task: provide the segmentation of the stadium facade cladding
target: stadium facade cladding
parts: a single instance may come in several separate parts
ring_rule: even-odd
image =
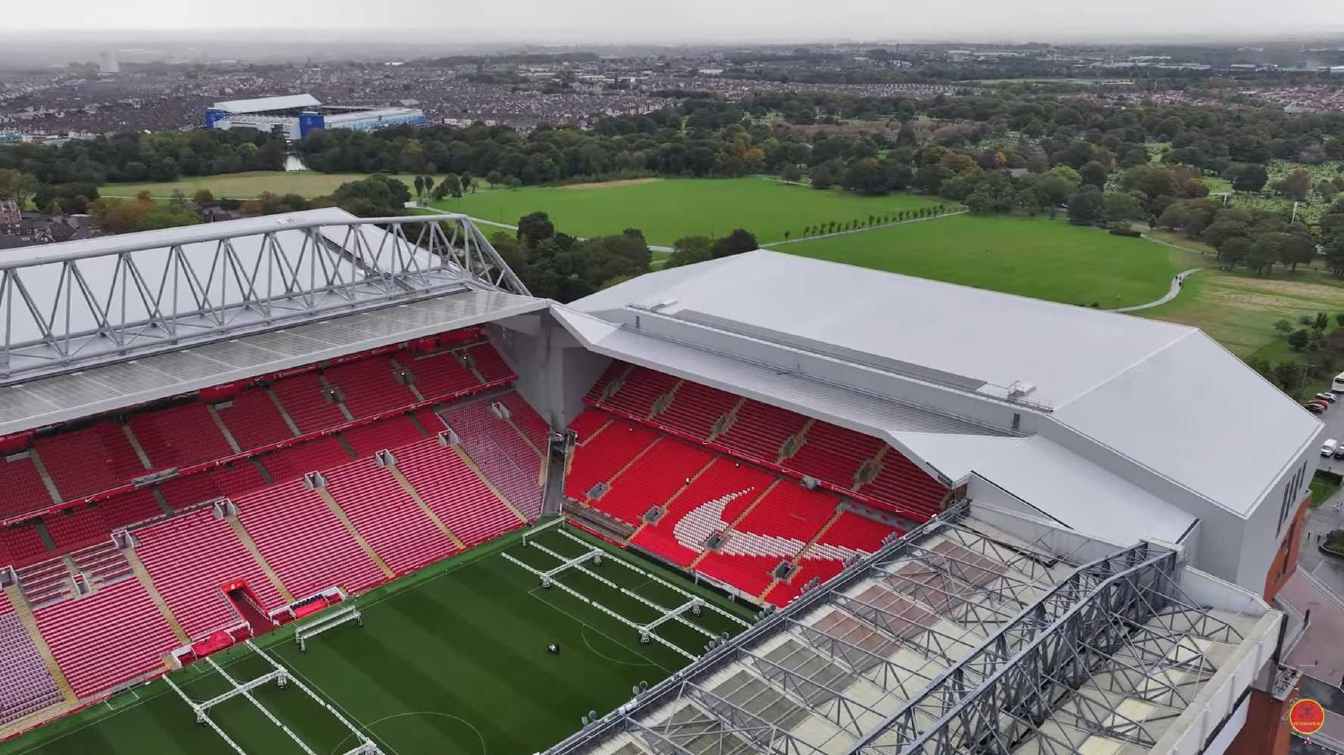
[[[369,107],[324,105],[311,95],[303,94],[220,102],[216,102],[206,110],[204,126],[211,129],[252,128],[265,132],[280,131],[287,139],[297,140],[317,130],[334,129],[370,131],[399,126],[421,126],[427,124],[423,110],[407,107]]]
[[[805,610],[850,600],[876,580],[946,583],[935,591],[971,611],[966,595],[984,596],[989,616],[942,616],[956,631],[922,630],[931,643],[959,637],[958,650],[943,648],[943,671],[918,677],[938,691],[938,715],[890,704],[914,693],[880,689],[882,704],[779,670],[789,704],[849,710],[824,747],[729,701],[708,708],[698,685],[679,688],[699,710],[738,718],[722,730],[782,744],[778,752],[899,752],[882,731],[945,742],[985,700],[1033,708],[1017,723],[976,719],[990,738],[1031,733],[1039,752],[1081,752],[1077,738],[1040,729],[1067,714],[1079,730],[1149,752],[1201,750],[1157,749],[1174,728],[1132,715],[1105,724],[1081,708],[1097,704],[1078,694],[1049,710],[1001,685],[1044,648],[1080,647],[1079,617],[1114,631],[1048,681],[1078,690],[1105,664],[1108,683],[1129,682],[1121,651],[1143,655],[1140,672],[1194,653],[1163,675],[1194,674],[1193,685],[1144,702],[1214,752],[1250,716],[1272,721],[1286,696],[1277,662],[1282,617],[1266,606],[1295,566],[1298,530],[1321,431],[1320,423],[1195,329],[761,251],[638,277],[566,306],[531,297],[468,219],[457,216],[361,220],[335,209],[48,246],[6,258],[0,269],[0,330],[5,336],[0,392],[0,440],[306,364],[480,323],[518,377],[515,387],[553,428],[565,428],[584,408],[584,397],[614,359],[722,390],[877,438],[950,491],[947,513],[802,596],[777,618],[797,637]],[[749,639],[721,650],[763,675],[763,661],[750,657]],[[1230,751],[1261,753],[1278,733],[1261,725],[1245,731],[1262,739]],[[981,554],[971,561],[934,552],[952,542]],[[1135,646],[1135,633],[1162,635],[1162,652]],[[875,659],[871,668],[831,659],[861,676],[897,662]],[[549,510],[563,510],[563,485],[547,484]],[[1140,613],[1094,611],[1113,598]],[[644,723],[642,703],[621,719],[627,728]],[[877,633],[904,647],[911,639],[878,626]],[[946,716],[958,716],[962,724],[928,728]],[[1183,618],[1179,627],[1162,610],[1175,606]],[[907,564],[924,564],[924,577],[911,578]],[[653,751],[686,752],[680,742]]]

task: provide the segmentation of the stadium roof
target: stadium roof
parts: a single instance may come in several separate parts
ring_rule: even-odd
[[[295,95],[277,96],[227,101],[213,103],[212,108],[235,114],[242,114],[319,107],[322,103],[310,94]]]
[[[570,331],[596,351],[652,366],[661,351],[678,357],[661,368],[684,375],[718,364],[727,354],[706,355],[705,330],[731,334],[757,351],[818,356],[848,369],[839,372],[830,390],[877,394],[894,405],[911,401],[891,385],[905,385],[914,396],[917,383],[960,395],[964,413],[922,408],[974,422],[976,403],[1010,401],[1013,385],[1028,386],[1025,399],[1012,402],[1240,516],[1247,516],[1289,464],[1319,437],[1321,423],[1198,329],[1156,321],[761,250],[646,275],[593,294],[570,305],[613,326],[609,333],[569,317]],[[988,458],[969,455],[949,438],[921,438],[922,429],[851,415],[841,422],[887,438],[903,450],[912,450],[946,478],[957,479],[969,459],[980,472]],[[1042,475],[1067,457],[1043,444],[996,444],[981,440],[983,450],[1006,449],[1004,458],[1039,465]],[[786,373],[786,357],[743,356],[759,372]],[[793,407],[808,402],[784,393],[761,400]],[[804,390],[825,380],[796,378],[792,383]],[[1099,469],[1087,473],[1099,479],[1115,477]],[[1117,496],[1130,485],[1111,485]],[[884,376],[880,385],[862,376]],[[1173,518],[1171,529],[1186,526]]]
[[[841,572],[734,639],[724,641],[689,666],[552,748],[550,755],[594,755],[795,753],[801,755],[998,752],[1009,753],[1194,753],[1203,751],[1239,706],[1242,692],[1276,648],[1282,616],[1251,593],[1184,566],[1179,552],[1148,542],[1121,549],[990,507],[964,503]]]
[[[303,212],[51,245],[0,259],[0,435],[112,410],[359,351],[545,308],[548,302],[532,298],[470,223],[455,215],[362,220],[337,208]]]

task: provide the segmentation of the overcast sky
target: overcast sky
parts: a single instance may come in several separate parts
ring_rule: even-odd
[[[64,0],[55,4],[29,0],[1,0],[3,24],[11,32],[42,30],[183,30],[266,29],[300,34],[311,29],[351,30],[404,29],[441,33],[447,41],[481,40],[574,43],[851,40],[984,39],[1019,41],[1151,37],[1166,39],[1215,36],[1265,37],[1287,35],[1317,38],[1344,31],[1344,0],[1297,0],[1289,4],[1255,0],[859,0],[433,0]]]

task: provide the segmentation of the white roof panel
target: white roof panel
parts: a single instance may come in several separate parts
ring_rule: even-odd
[[[277,96],[217,102],[212,105],[213,109],[221,110],[234,114],[244,114],[309,107],[318,107],[322,104],[316,98],[309,94]]]

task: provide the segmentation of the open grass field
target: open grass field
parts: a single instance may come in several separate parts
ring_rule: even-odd
[[[982,217],[961,215],[854,234],[777,246],[779,251],[960,284],[1062,302],[1110,309],[1154,300],[1165,294],[1178,266],[1171,249],[1145,240],[1114,236],[1097,229],[1082,228],[1043,218]]]
[[[522,216],[535,211],[545,211],[562,232],[584,237],[619,233],[627,228],[639,228],[651,244],[671,245],[677,238],[692,235],[722,236],[739,227],[751,231],[763,243],[783,239],[786,232],[797,237],[806,226],[834,221],[845,222],[879,214],[934,205],[940,202],[911,195],[863,197],[836,190],[822,191],[763,178],[732,179],[659,179],[570,186],[488,190],[436,203],[437,208],[499,223],[514,224]]]
[[[1318,271],[1302,269],[1296,273],[1282,272],[1266,277],[1209,269],[1187,280],[1180,296],[1171,303],[1140,313],[1145,316],[1192,325],[1200,328],[1242,358],[1259,357],[1279,361],[1289,357],[1291,353],[1283,336],[1274,330],[1274,323],[1285,318],[1296,325],[1299,316],[1325,312],[1331,316],[1344,310],[1344,284]]]
[[[189,197],[199,189],[208,189],[216,198],[253,199],[267,192],[275,194],[297,194],[309,198],[327,195],[344,183],[365,178],[369,174],[328,174],[313,172],[257,171],[251,172],[185,178],[172,182],[128,183],[108,184],[99,188],[100,195],[107,197],[134,197],[142,191],[148,191],[156,198],[170,197],[175,190],[180,190]],[[411,188],[414,176],[397,176]]]
[[[602,715],[631,698],[632,687],[644,681],[653,686],[689,660],[657,642],[641,646],[635,631],[557,588],[542,589],[537,578],[502,555],[506,554],[543,571],[586,552],[595,541],[549,529],[525,545],[516,534],[358,599],[365,626],[345,625],[309,641],[307,654],[300,652],[288,627],[264,636],[257,645],[390,755],[498,755],[540,752],[579,728],[580,717],[593,710]],[[164,681],[156,681],[1,746],[0,754],[101,755],[106,754],[230,755],[233,751],[207,726],[194,724],[191,710]],[[257,701],[319,753],[344,753],[357,745],[356,735],[294,684],[282,689],[271,683],[255,690]],[[746,612],[662,569],[604,548],[611,557],[584,566],[618,586],[669,608],[684,603],[686,589],[744,617]],[[224,673],[241,683],[272,669],[268,660],[244,645],[214,656],[223,672],[202,661],[172,675],[172,680],[197,703],[233,688]],[[244,697],[236,697],[210,709],[211,718],[248,753],[301,752],[295,743]],[[556,580],[640,624],[659,615],[647,605],[590,576],[570,570]],[[692,654],[702,653],[707,636],[675,621],[660,626],[655,633]],[[707,609],[687,619],[711,633],[739,631],[743,626]],[[557,656],[545,650],[550,641],[561,645]],[[618,558],[644,572],[622,567]]]

